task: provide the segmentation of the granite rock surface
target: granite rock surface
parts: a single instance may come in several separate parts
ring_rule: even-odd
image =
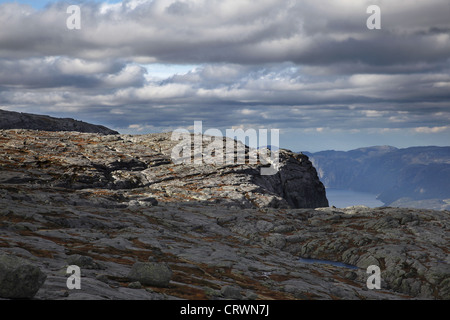
[[[389,208],[370,209],[366,207],[330,208],[314,169],[307,157],[282,150],[280,157],[280,171],[272,176],[259,176],[259,165],[174,165],[169,155],[175,143],[169,133],[140,136],[112,135],[24,130],[0,130],[0,253],[9,257],[16,257],[39,269],[46,277],[33,299],[99,299],[403,299],[450,299],[449,237],[450,215],[448,211]],[[68,265],[77,264],[81,270],[81,290],[71,290],[66,287]],[[366,269],[371,265],[378,265],[381,271],[381,289],[368,290]],[[146,282],[158,267],[165,283]],[[148,266],[136,273],[138,266]]]

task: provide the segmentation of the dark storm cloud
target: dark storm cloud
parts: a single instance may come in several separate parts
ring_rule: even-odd
[[[204,120],[212,125],[223,126],[243,125],[320,130],[327,127],[345,130],[419,128],[417,133],[441,132],[450,129],[450,95],[450,5],[447,0],[413,1],[283,1],[275,0],[247,1],[219,0],[153,1],[130,0],[115,4],[81,2],[82,16],[82,30],[67,30],[66,25],[68,3],[60,2],[40,10],[17,4],[0,4],[0,108],[72,113],[87,120],[91,118],[122,128],[141,130],[191,125],[194,120]],[[198,64],[193,70],[157,79],[145,68],[151,63]],[[382,12],[382,30],[369,30],[366,26],[366,7],[372,4],[380,5]]]
[[[0,87],[9,88],[9,87],[22,88],[43,88],[72,87],[89,88],[93,89],[126,86],[138,86],[143,85],[146,71],[144,68],[134,65],[128,65],[124,62],[114,61],[89,61],[64,57],[43,57],[39,58],[33,58],[13,60],[9,59],[0,59]]]
[[[161,62],[182,63],[224,62],[235,63],[262,63],[291,61],[301,64],[331,64],[351,61],[379,65],[444,60],[450,55],[448,36],[450,10],[447,1],[424,1],[428,5],[413,4],[397,1],[382,4],[383,19],[382,30],[374,32],[367,29],[365,23],[369,15],[365,11],[369,2],[339,1],[274,1],[171,1],[156,0],[152,1],[128,1],[121,5],[104,5],[86,2],[82,4],[82,29],[74,32],[66,28],[66,13],[67,3],[58,3],[42,11],[38,11],[18,5],[2,5],[0,19],[5,27],[0,30],[0,55],[5,57],[35,55],[68,55],[83,58],[146,58]]]

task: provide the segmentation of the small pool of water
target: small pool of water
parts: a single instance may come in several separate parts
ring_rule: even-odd
[[[355,270],[359,268],[356,266],[339,262],[332,261],[328,260],[317,259],[299,258],[299,262],[310,264],[316,263],[323,264],[331,265],[339,267],[342,267]]]

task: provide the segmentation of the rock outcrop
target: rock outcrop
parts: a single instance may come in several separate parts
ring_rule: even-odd
[[[308,158],[285,150],[280,151],[279,172],[270,176],[261,176],[260,171],[261,165],[239,164],[174,164],[172,160],[172,150],[178,141],[172,141],[170,133],[137,136],[125,135],[112,135],[106,136],[82,133],[47,132],[20,130],[0,131],[0,154],[6,155],[0,163],[1,168],[0,183],[38,185],[42,187],[61,188],[72,190],[101,190],[122,199],[123,205],[150,206],[160,202],[206,201],[212,203],[219,203],[248,208],[255,207],[311,208],[328,206],[324,187],[320,181],[314,168]]]
[[[42,271],[47,277],[33,299],[417,299],[450,299],[450,276],[448,251],[450,220],[449,211],[354,207],[344,209],[316,207],[322,203],[327,205],[321,194],[322,187],[308,158],[282,150],[279,172],[272,176],[259,176],[259,165],[174,165],[169,157],[173,144],[169,133],[140,136],[114,135],[109,136],[81,133],[6,130],[0,133],[0,253],[25,260]],[[73,263],[81,267],[81,290],[67,289],[67,267]],[[366,269],[371,264],[381,268],[381,289],[369,290],[366,285],[368,275]],[[305,263],[306,259],[314,259],[322,263]],[[301,200],[310,196],[316,200]]]
[[[28,129],[50,131],[73,131],[91,133],[98,133],[108,135],[119,133],[115,131],[100,125],[96,125],[72,119],[68,118],[56,118],[48,116],[0,110],[0,129]]]

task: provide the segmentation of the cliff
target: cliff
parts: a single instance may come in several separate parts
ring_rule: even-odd
[[[154,134],[137,136],[127,135],[112,135],[106,136],[73,132],[53,132],[18,130],[0,131],[0,153],[7,156],[1,161],[2,171],[0,183],[15,184],[27,184],[61,188],[72,190],[94,189],[115,192],[125,199],[129,198],[138,202],[150,196],[161,202],[207,201],[211,203],[233,205],[245,208],[258,207],[311,208],[328,206],[324,187],[320,181],[314,168],[306,156],[300,156],[285,150],[280,151],[279,170],[275,175],[263,176],[259,173],[262,165],[238,164],[174,164],[172,160],[172,151],[178,141],[172,141],[170,133]]]

